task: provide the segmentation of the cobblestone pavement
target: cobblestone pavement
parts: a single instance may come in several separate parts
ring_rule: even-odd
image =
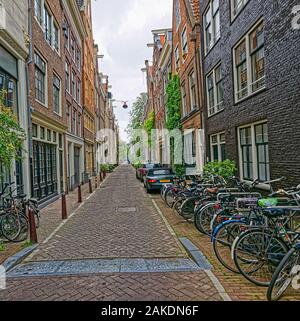
[[[135,258],[146,259],[150,258],[173,259],[188,258],[187,254],[172,233],[154,207],[151,199],[147,196],[140,183],[136,180],[133,168],[129,166],[122,166],[117,169],[101,186],[49,240],[46,239],[58,225],[60,215],[56,214],[57,205],[47,213],[50,227],[48,232],[44,230],[40,239],[45,242],[39,246],[39,250],[29,257],[28,262],[53,262],[61,260],[76,260],[122,258]],[[7,289],[0,292],[0,300],[223,300],[205,270],[194,271],[176,272],[172,271],[148,273],[103,273],[56,276],[49,273],[42,276],[29,276],[11,277],[7,279]],[[52,214],[56,218],[50,218]]]
[[[220,264],[214,253],[212,244],[209,237],[200,234],[191,222],[187,222],[178,215],[173,213],[173,210],[168,208],[157,194],[153,194],[151,197],[153,198],[176,233],[178,237],[187,237],[201,250],[213,267],[212,271],[219,280],[232,300],[237,301],[262,300],[266,300],[266,293],[267,289],[263,287],[259,287],[247,281],[243,276],[234,273],[228,270]],[[300,300],[300,292],[290,288],[285,294],[282,300],[291,301]]]

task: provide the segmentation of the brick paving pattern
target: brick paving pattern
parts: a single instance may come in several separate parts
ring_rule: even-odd
[[[175,258],[188,257],[186,253],[168,229],[139,182],[135,179],[134,170],[130,167],[119,167],[101,186],[49,241],[40,245],[38,252],[29,259],[33,262],[38,261],[45,261],[49,262],[60,259],[71,259],[75,260],[93,258]],[[83,275],[62,276],[24,277],[8,278],[6,291],[0,291],[0,300],[150,300],[206,300],[213,301],[222,299],[217,290],[204,271],[188,272],[122,273],[106,273]],[[47,208],[48,221],[42,222],[49,225],[48,231],[43,230],[40,235],[40,240],[44,240],[60,223],[59,202]],[[69,197],[75,197],[73,193]]]

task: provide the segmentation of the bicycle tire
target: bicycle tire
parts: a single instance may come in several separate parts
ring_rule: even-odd
[[[294,266],[298,263],[300,258],[300,254],[298,250],[294,248],[292,248],[286,255],[280,263],[277,268],[273,275],[272,279],[267,292],[267,297],[268,301],[277,301],[282,297],[284,293],[287,289],[292,281],[292,278],[290,274]],[[287,269],[286,273],[288,278],[284,280],[281,278],[280,280],[281,273],[285,273],[285,272],[286,267]],[[279,291],[276,291],[277,287],[277,284],[283,280],[284,281],[283,285],[280,287]]]
[[[10,212],[8,213],[2,217],[1,222],[1,231],[3,236],[9,241],[14,242],[17,237],[19,236],[21,229],[21,225],[19,219],[16,218],[16,213],[14,212]]]
[[[199,232],[200,232],[209,236],[211,236],[212,232],[210,227],[211,225],[211,221],[213,218],[216,211],[215,208],[215,203],[209,203],[205,205],[196,213],[194,221],[195,225]]]
[[[226,268],[234,273],[239,273],[239,271],[235,264],[234,260],[232,258],[231,254],[232,250],[232,246],[234,242],[240,233],[233,229],[247,226],[244,222],[231,222],[233,223],[222,224],[214,235],[213,242],[213,246],[214,252],[217,258],[222,265]]]
[[[249,230],[241,235],[236,242],[232,251],[235,263],[240,273],[249,281],[259,286],[269,286],[274,272],[276,268],[284,256],[288,251],[287,245],[280,239],[272,236],[272,234],[266,231],[258,229],[252,229],[254,230]],[[265,253],[266,257],[259,253],[257,250],[263,248],[263,245],[266,249],[271,248],[270,252]],[[270,244],[266,243],[261,240],[268,236]],[[248,255],[248,258],[242,257],[242,254]],[[250,249],[252,243],[254,247]]]

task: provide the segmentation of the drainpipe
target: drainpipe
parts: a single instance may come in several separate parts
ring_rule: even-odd
[[[33,60],[33,56],[32,54],[33,52],[32,47],[33,49],[32,38],[32,7],[31,0],[28,0],[28,29],[30,42],[29,45],[29,55],[26,64],[25,74],[26,74],[27,99],[27,105],[28,111],[27,109],[28,123],[28,147],[29,163],[30,185],[30,194],[32,197],[33,185],[33,152],[32,131],[32,121],[31,116],[32,110],[30,100],[30,86],[29,67]]]

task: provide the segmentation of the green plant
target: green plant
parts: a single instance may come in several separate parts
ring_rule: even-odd
[[[25,242],[24,243],[22,246],[22,250],[23,249],[33,246],[34,244],[32,241],[28,240]]]
[[[148,117],[145,121],[144,126],[144,128],[148,136],[148,141],[150,145],[151,143],[151,135],[152,131],[155,127],[155,113],[153,112],[151,112]]]
[[[109,170],[109,165],[107,164],[101,164],[100,167],[101,172],[103,173],[107,173]]]
[[[181,118],[181,101],[180,84],[180,80],[178,75],[175,75],[170,77],[170,79],[169,83],[167,87],[167,119],[166,126],[168,130],[179,129],[183,128],[182,127]]]
[[[23,144],[26,137],[24,130],[20,126],[17,118],[13,113],[13,111],[5,106],[5,92],[1,91],[0,94],[0,161],[8,170],[11,166],[12,159],[20,160],[21,151],[23,150]]]
[[[175,174],[179,177],[183,177],[185,174],[185,167],[182,165],[175,165],[174,168]]]
[[[139,162],[137,162],[133,164],[134,168],[137,169],[141,168],[142,166],[143,165]]]
[[[235,174],[237,170],[236,163],[232,161],[228,160],[224,160],[226,161],[220,162],[217,161],[213,162],[207,163],[204,168],[204,174],[218,175],[221,176],[226,179],[227,178],[231,177]]]

